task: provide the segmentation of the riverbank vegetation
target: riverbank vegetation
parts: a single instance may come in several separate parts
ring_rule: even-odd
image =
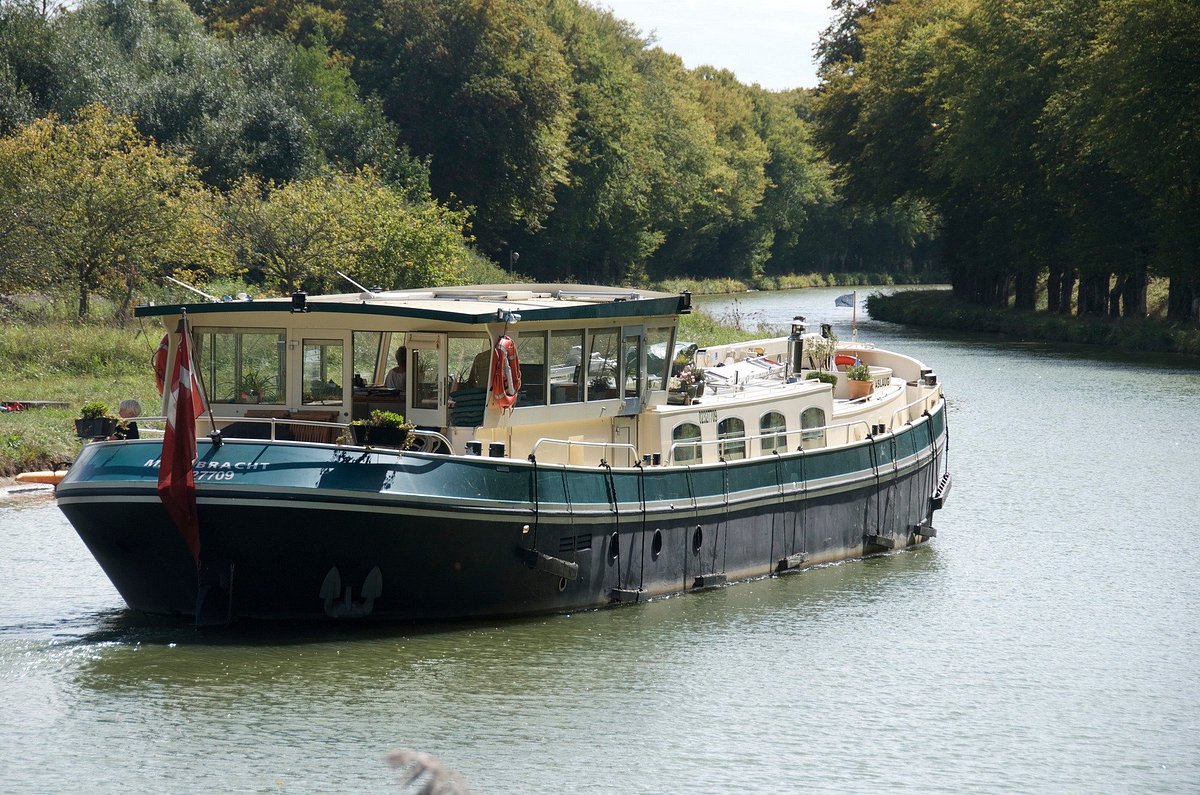
[[[1170,321],[1195,324],[1200,317],[1200,154],[1200,4],[1184,0],[834,0],[841,17],[821,44],[822,86],[815,103],[817,133],[831,157],[848,199],[882,207],[901,201],[926,203],[939,218],[938,246],[959,300],[1031,313],[1038,308],[1039,289],[1047,298],[1044,313],[1061,316],[1144,318],[1147,314],[1147,289],[1154,276],[1170,282],[1167,312]]]
[[[1097,317],[1074,318],[1042,311],[1000,310],[963,300],[947,290],[914,290],[885,296],[877,294],[867,297],[867,307],[871,319],[971,333],[994,333],[1010,339],[1096,345],[1118,350],[1152,353],[1174,353],[1200,357],[1200,328],[1192,324],[1172,322],[1160,317],[1119,318]]]

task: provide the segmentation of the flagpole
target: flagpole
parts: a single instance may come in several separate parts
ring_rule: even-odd
[[[856,315],[857,305],[857,290],[852,291],[852,341],[856,342],[857,340]]]
[[[215,421],[203,376],[203,370],[197,365],[195,371],[201,391],[201,396],[210,419],[210,437],[215,447],[219,448],[223,441],[218,433],[215,425]],[[190,330],[186,312],[183,308],[180,324],[180,329],[182,333],[188,334],[190,340]]]

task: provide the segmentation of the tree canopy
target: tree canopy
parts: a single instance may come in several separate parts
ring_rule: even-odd
[[[976,302],[1033,309],[1040,279],[1045,277],[1050,311],[1145,315],[1147,277],[1151,271],[1170,278],[1170,316],[1194,321],[1200,317],[1200,244],[1196,165],[1198,156],[1200,8],[1182,0],[896,0],[889,3],[846,3],[853,19],[826,32],[823,88],[817,104],[819,134],[851,196],[881,206],[905,197],[918,197],[936,208],[943,224],[939,241],[958,295]]]
[[[691,69],[613,13],[581,0],[92,0],[55,8],[28,0],[0,0],[0,131],[8,156],[2,222],[31,250],[51,240],[31,219],[35,200],[75,225],[97,219],[48,187],[71,179],[65,156],[107,175],[137,151],[141,159],[110,186],[172,208],[155,221],[178,231],[131,227],[119,260],[126,287],[169,269],[243,274],[278,289],[319,286],[337,268],[386,287],[458,279],[480,253],[504,264],[518,251],[523,272],[542,279],[623,282],[680,276],[733,276],[753,281],[781,274],[845,269],[902,272],[945,266],[960,297],[994,306],[1045,307],[1054,312],[1145,315],[1150,278],[1169,278],[1172,318],[1200,317],[1200,68],[1200,9],[1188,0],[830,0],[835,17],[817,49],[822,83],[815,91],[767,92],[713,66]],[[121,282],[101,263],[78,270],[81,257],[30,256],[7,244],[0,279],[13,290],[33,268],[72,260],[83,310],[87,292]],[[69,150],[54,148],[72,136],[98,143]]]
[[[88,315],[90,293],[101,290],[123,302],[126,308],[134,286],[155,270],[169,264],[193,266],[215,262],[212,229],[204,222],[203,209],[208,198],[194,168],[179,156],[164,151],[136,131],[131,121],[98,105],[82,108],[77,122],[68,125],[53,115],[33,122],[12,137],[0,139],[0,205],[9,224],[3,237],[4,275],[10,286],[63,283],[72,285],[77,294],[79,317]]]

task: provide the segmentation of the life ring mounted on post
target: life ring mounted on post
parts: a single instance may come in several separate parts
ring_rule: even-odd
[[[152,359],[152,364],[154,372],[157,390],[161,396],[165,386],[167,361],[169,342],[169,334],[164,334]]]
[[[521,387],[521,377],[520,364],[515,343],[508,335],[500,335],[497,340],[493,352],[492,391],[495,402],[503,409],[511,408],[517,401],[518,393]]]

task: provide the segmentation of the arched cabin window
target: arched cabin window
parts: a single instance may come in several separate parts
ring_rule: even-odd
[[[763,415],[760,419],[761,451],[765,456],[777,450],[782,453],[786,451],[787,446],[786,427],[786,419],[782,413],[772,411]]]
[[[702,459],[702,449],[699,443],[701,436],[701,431],[699,425],[692,423],[683,423],[674,428],[672,438],[674,444],[673,463],[700,463]],[[689,445],[688,442],[696,442]]]
[[[718,439],[722,440],[719,446],[720,456],[726,461],[743,459],[746,455],[745,430],[743,421],[736,417],[730,417],[718,422]]]
[[[822,447],[826,444],[824,427],[826,423],[825,413],[822,408],[810,407],[801,413],[801,447],[805,449]]]

